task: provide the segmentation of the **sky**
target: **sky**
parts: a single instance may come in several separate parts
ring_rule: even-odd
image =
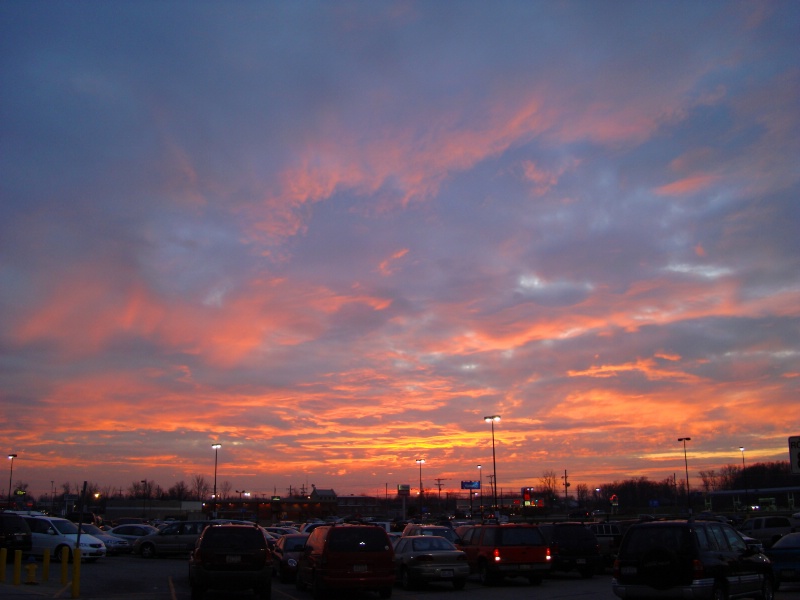
[[[700,486],[700,470],[789,459],[787,437],[800,435],[800,2],[523,1],[59,2],[7,0],[0,5],[0,429],[7,453],[16,453],[12,476],[38,495],[85,481],[123,490],[145,478],[165,488],[200,475],[212,481],[217,443],[217,480],[259,495],[312,485],[342,494],[382,493],[404,483],[422,487],[444,493],[492,474],[492,414],[498,489],[537,485],[548,470],[588,487],[641,476],[657,482],[688,470],[692,486]]]

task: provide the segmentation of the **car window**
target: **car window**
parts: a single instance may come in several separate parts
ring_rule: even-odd
[[[510,527],[512,528],[499,529],[500,535],[500,540],[497,545],[508,546],[545,545],[546,543],[542,534],[537,528],[531,527]],[[581,527],[587,535],[591,535],[591,532]]]
[[[731,548],[736,551],[741,553],[747,550],[747,546],[745,542],[737,532],[730,527],[722,525],[721,527],[724,534]]]
[[[729,551],[730,547],[726,536],[723,530],[721,525],[717,524],[709,524],[707,527],[709,531],[709,535],[715,540],[720,551]]]
[[[473,543],[473,540],[476,534],[477,528],[469,528],[463,533],[462,538],[462,545],[469,545]]]
[[[496,533],[497,529],[490,527],[483,530],[482,545],[495,545]]]
[[[401,553],[405,552],[408,545],[408,538],[400,538],[396,547],[396,551],[397,553]]]
[[[257,548],[266,548],[266,540],[256,528],[229,528],[223,527],[221,528],[211,528],[203,535],[203,545],[209,544],[218,549]]]
[[[382,551],[386,549],[388,545],[385,532],[377,528],[369,527],[342,527],[340,528],[332,529],[329,534],[328,549],[332,551],[345,552],[373,552]]]
[[[657,527],[647,527],[631,528],[626,536],[625,551],[626,555],[642,556],[654,550],[666,548],[674,552],[682,552],[689,548],[691,544],[688,528],[679,526],[659,526]]]
[[[52,521],[52,524],[57,531],[62,534],[77,534],[78,530],[77,525],[69,521],[65,520],[58,519]]]
[[[430,537],[430,539],[413,539],[413,549],[416,551],[420,551],[424,552],[429,551],[443,551],[454,550],[455,548],[451,542],[441,537]]]
[[[181,523],[177,523],[166,526],[161,532],[166,535],[175,535],[179,533],[181,527]]]

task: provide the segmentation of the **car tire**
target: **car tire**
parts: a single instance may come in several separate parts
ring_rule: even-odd
[[[155,547],[152,543],[147,543],[142,545],[140,551],[140,555],[144,558],[154,558],[156,555]]]
[[[61,562],[62,558],[63,549],[66,548],[67,550],[67,562],[72,562],[72,549],[65,545],[60,545],[55,548],[54,560],[57,562]]]
[[[713,587],[711,599],[714,600],[728,600],[728,593],[725,587],[720,584],[715,584],[714,589]]]
[[[481,561],[478,566],[478,575],[480,583],[485,586],[489,586],[494,585],[496,579],[489,569],[486,561]]]
[[[762,587],[762,591],[760,596],[760,600],[774,600],[775,596],[775,592],[777,589],[777,585],[768,577],[766,577]]]
[[[407,590],[411,590],[415,588],[414,582],[411,576],[408,568],[404,566],[401,570],[400,575],[400,585],[402,589]]]

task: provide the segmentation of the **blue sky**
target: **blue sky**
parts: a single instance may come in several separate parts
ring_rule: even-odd
[[[800,6],[794,2],[8,2],[0,6],[0,418],[16,476],[39,494],[66,480],[123,488],[146,477],[166,487],[199,474],[212,477],[214,441],[221,442],[219,476],[235,487],[267,493],[306,483],[354,494],[417,481],[416,458],[425,458],[426,489],[439,477],[452,491],[491,461],[491,434],[483,416],[501,414],[495,432],[500,488],[534,485],[548,469],[590,486],[641,475],[658,481],[683,470],[681,437],[689,436],[689,474],[741,462],[740,445],[750,461],[788,460],[787,437],[798,434],[800,276],[800,103]]]

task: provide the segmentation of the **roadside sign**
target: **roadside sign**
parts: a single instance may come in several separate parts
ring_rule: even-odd
[[[397,490],[398,496],[409,496],[410,494],[410,488],[411,488],[410,484],[398,484],[397,486]]]
[[[790,459],[791,471],[794,474],[800,474],[800,436],[788,437]]]

